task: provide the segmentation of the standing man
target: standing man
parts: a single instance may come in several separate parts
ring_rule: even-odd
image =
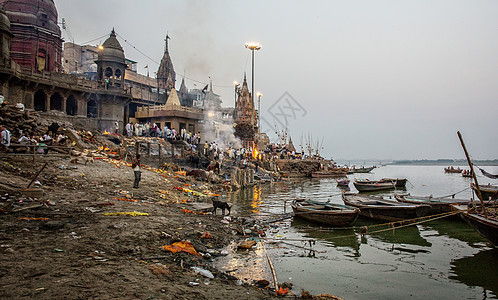
[[[115,133],[118,134],[119,132],[119,125],[118,121],[115,121]]]
[[[11,139],[11,135],[10,131],[6,129],[3,125],[0,125],[0,150],[2,153],[5,149],[6,152],[7,150],[10,145]]]
[[[134,180],[134,184],[133,188],[138,188],[139,183],[141,179],[140,160],[140,154],[136,154],[136,156],[132,161],[132,167],[134,171],[134,175],[135,179]]]
[[[131,123],[132,122],[128,122],[126,126],[126,131],[128,136],[132,136],[133,134],[133,127]]]

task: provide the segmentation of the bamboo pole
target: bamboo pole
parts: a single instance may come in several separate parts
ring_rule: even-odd
[[[267,251],[266,250],[264,243],[264,241],[262,240],[260,235],[259,234],[260,241],[266,256],[267,260],[269,264],[273,279],[275,290],[277,295],[278,295],[279,287],[277,278],[275,270],[271,260]]]
[[[488,218],[482,195],[480,189],[477,179],[476,174],[473,169],[473,165],[472,164],[468,153],[462,137],[460,131],[456,131],[464,151],[467,161],[469,165],[470,169],[472,175],[476,186],[477,194],[478,197],[481,203],[483,213],[485,218]]]
[[[31,188],[30,187],[39,175],[44,169],[48,164],[49,163],[45,163],[42,167],[36,174],[28,185],[27,188]]]

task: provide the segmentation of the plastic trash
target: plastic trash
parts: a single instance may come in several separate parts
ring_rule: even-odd
[[[197,282],[189,282],[189,285],[192,286],[197,286],[200,284]]]
[[[203,269],[196,267],[191,267],[192,270],[197,274],[201,274],[201,275],[211,279],[215,278],[214,277],[214,275],[208,270]]]

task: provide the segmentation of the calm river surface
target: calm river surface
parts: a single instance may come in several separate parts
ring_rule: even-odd
[[[402,299],[406,298],[421,299],[481,299],[498,298],[498,251],[464,222],[457,219],[443,219],[397,230],[371,234],[360,237],[358,230],[333,230],[298,220],[289,220],[274,224],[265,240],[266,248],[274,264],[279,282],[290,282],[294,284],[293,292],[298,294],[302,288],[313,293],[329,293],[348,299]],[[334,179],[302,179],[294,181],[262,185],[232,193],[230,201],[234,204],[233,214],[265,217],[271,214],[280,214],[293,211],[288,202],[298,197],[343,204],[340,195],[342,191],[337,187]],[[455,198],[471,198],[470,179],[464,178],[459,174],[445,174],[442,166],[386,166],[375,169],[371,174],[349,174],[348,179],[360,178],[379,179],[383,177],[397,177],[408,178],[406,192],[416,195],[446,196],[461,191]],[[258,243],[257,248],[250,251],[235,251],[231,255],[217,260],[218,267],[247,281],[262,279],[271,280],[263,247]],[[359,218],[354,226],[374,225],[375,221]],[[498,184],[498,181],[479,176],[480,184]],[[488,172],[498,173],[498,167],[487,167]],[[314,245],[299,240],[312,239],[316,241]],[[351,192],[357,192],[351,182]]]

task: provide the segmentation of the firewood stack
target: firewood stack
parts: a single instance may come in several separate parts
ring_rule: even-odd
[[[0,124],[4,125],[11,133],[13,141],[21,136],[21,129],[23,134],[31,136],[41,135],[41,130],[37,123],[36,116],[31,115],[29,111],[24,111],[16,106],[3,103],[0,107]]]

